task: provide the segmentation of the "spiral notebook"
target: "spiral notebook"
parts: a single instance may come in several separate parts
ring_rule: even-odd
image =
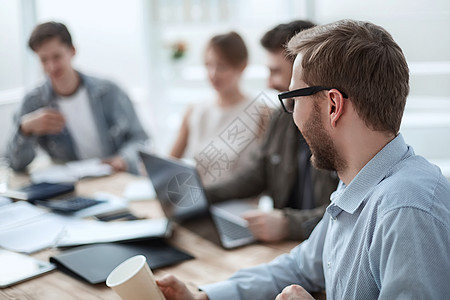
[[[114,268],[127,259],[133,256],[141,254],[145,256],[149,267],[153,270],[195,258],[193,256],[175,247],[170,245],[162,239],[150,240],[137,242],[123,243],[106,243],[83,246],[68,250],[51,257],[50,262],[56,264],[57,268],[63,272],[74,277],[88,282],[94,284],[105,282],[108,275]]]

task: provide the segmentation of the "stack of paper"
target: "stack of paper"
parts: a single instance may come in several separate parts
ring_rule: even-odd
[[[100,159],[89,159],[85,160],[69,162],[63,165],[56,165],[52,166],[42,169],[38,169],[31,172],[30,177],[33,183],[47,182],[52,183],[75,182],[83,178],[92,177],[98,177],[110,175],[112,173],[112,169],[110,165],[102,163]]]
[[[127,240],[132,240],[146,238],[160,238],[167,237],[170,233],[170,228],[168,220],[164,218],[159,219],[138,220],[122,222],[113,222],[85,221],[74,226],[67,226],[59,239],[56,243],[59,247],[73,246],[86,244],[112,242]]]
[[[86,220],[70,216],[59,215],[52,213],[26,202],[21,201],[4,205],[0,209],[0,247],[19,252],[32,253],[46,248],[60,246],[71,246],[103,242],[109,242],[149,238],[166,237],[170,235],[171,231],[170,224],[167,219],[157,219],[116,222],[106,222]]]
[[[0,212],[0,246],[7,249],[20,252],[31,253],[53,246],[63,227],[67,225],[73,220],[69,218],[50,213],[27,202],[20,201],[2,206]]]

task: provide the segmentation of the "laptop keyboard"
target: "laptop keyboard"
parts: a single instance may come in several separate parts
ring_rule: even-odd
[[[249,229],[240,225],[230,221],[218,215],[214,215],[214,220],[220,232],[227,236],[229,238],[233,240],[237,240],[239,239],[252,237],[252,235]]]

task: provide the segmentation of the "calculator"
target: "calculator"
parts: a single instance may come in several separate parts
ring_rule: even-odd
[[[37,200],[33,203],[48,208],[56,212],[63,213],[74,213],[80,210],[100,204],[106,202],[105,200],[94,199],[92,198],[80,196],[76,196],[57,200]]]

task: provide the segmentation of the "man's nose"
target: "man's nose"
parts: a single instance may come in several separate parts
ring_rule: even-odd
[[[48,73],[52,73],[56,68],[56,64],[52,61],[50,60],[47,62],[46,63],[45,69],[46,69]]]

